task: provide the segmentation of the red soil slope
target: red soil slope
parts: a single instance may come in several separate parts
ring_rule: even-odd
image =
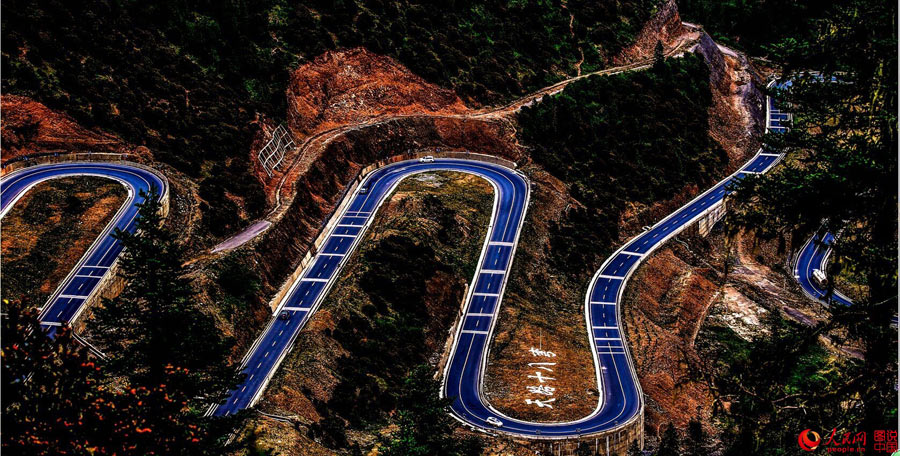
[[[328,52],[300,67],[293,73],[286,93],[289,101],[288,114],[290,126],[298,133],[307,135],[326,129],[359,122],[387,115],[420,114],[458,114],[466,112],[467,108],[454,92],[428,83],[392,58],[373,53],[363,48]]]
[[[3,113],[0,131],[2,137],[4,161],[23,155],[51,152],[125,152],[126,147],[123,141],[115,135],[100,131],[83,127],[70,117],[26,97],[13,95],[5,95],[0,98],[0,107]]]

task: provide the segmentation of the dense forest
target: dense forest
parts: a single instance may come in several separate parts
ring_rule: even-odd
[[[773,322],[769,337],[757,341],[750,355],[730,365],[718,388],[739,398],[724,419],[732,455],[752,447],[757,454],[781,454],[774,451],[788,443],[783,429],[800,429],[817,422],[828,432],[838,433],[897,428],[897,332],[889,323],[897,308],[897,137],[897,12],[894,4],[861,0],[842,0],[823,10],[819,19],[809,21],[809,39],[802,35],[773,44],[793,85],[774,94],[782,104],[795,107],[793,129],[787,134],[769,134],[765,139],[766,147],[785,153],[788,158],[774,172],[743,181],[736,191],[734,225],[755,231],[759,237],[773,238],[790,234],[804,240],[820,227],[838,234],[829,268],[829,277],[845,268],[852,269],[865,285],[867,291],[849,307],[832,306],[830,319],[814,327]],[[859,355],[834,359],[824,356],[819,336],[828,333],[834,343]],[[816,75],[803,73],[811,68],[822,72]],[[871,451],[873,441],[864,443]]]
[[[2,92],[27,95],[72,115],[81,123],[114,131],[132,143],[149,147],[158,158],[199,180],[205,226],[215,236],[223,236],[262,212],[264,202],[260,185],[248,173],[249,148],[253,132],[251,123],[260,112],[276,119],[284,117],[284,91],[290,71],[299,64],[331,49],[365,46],[372,51],[393,56],[426,79],[456,90],[463,98],[475,103],[495,103],[575,73],[574,65],[584,57],[583,70],[597,68],[632,39],[655,8],[658,0],[630,0],[618,2],[556,1],[458,1],[442,3],[440,8],[421,0],[386,1],[338,0],[287,2],[282,0],[246,1],[151,2],[128,0],[98,0],[83,2],[9,0],[4,3],[2,57]],[[238,205],[227,194],[240,196],[247,213],[242,221]]]
[[[568,184],[573,197],[583,204],[584,208],[572,208],[554,230],[551,241],[558,267],[573,274],[576,283],[582,283],[618,243],[618,219],[629,202],[650,203],[671,198],[675,193],[691,184],[702,186],[713,182],[727,160],[725,152],[708,136],[708,108],[711,102],[707,67],[701,57],[692,54],[680,59],[659,60],[652,70],[601,77],[591,77],[571,85],[561,94],[525,110],[519,115],[520,137],[530,149],[534,161]]]

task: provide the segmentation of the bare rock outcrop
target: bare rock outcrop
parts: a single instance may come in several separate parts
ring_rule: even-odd
[[[627,64],[652,57],[658,40],[668,49],[676,45],[690,30],[682,23],[675,0],[670,0],[663,4],[654,16],[647,22],[639,33],[633,44],[623,49],[612,61],[617,65]]]
[[[762,132],[764,125],[760,122],[764,117],[764,96],[762,89],[765,84],[763,80],[754,70],[745,56],[715,43],[709,35],[703,32],[698,43],[693,50],[703,56],[710,70],[710,86],[713,93],[713,103],[710,109],[709,130],[711,135],[727,152],[732,166],[736,166],[758,147],[758,134]]]
[[[453,91],[428,83],[395,60],[386,56],[375,54],[363,48],[353,49],[327,52],[297,69],[292,75],[287,91],[289,124],[298,134],[305,135],[336,126],[357,123],[384,115],[423,114],[459,114],[469,110]]]

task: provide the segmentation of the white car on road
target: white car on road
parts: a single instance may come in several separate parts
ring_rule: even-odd
[[[812,274],[813,279],[817,282],[817,284],[823,287],[827,287],[828,283],[827,277],[823,271],[819,269],[813,269]]]
[[[422,157],[418,160],[422,163],[431,163],[435,161],[435,160],[434,156],[425,156],[423,157]]]
[[[503,426],[503,422],[495,417],[488,417],[486,420],[487,423],[493,426],[498,428]]]

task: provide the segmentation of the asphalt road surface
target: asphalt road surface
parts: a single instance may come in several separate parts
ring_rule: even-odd
[[[818,269],[825,272],[827,260],[830,254],[831,245],[835,238],[831,233],[826,232],[821,237],[817,234],[812,236],[800,251],[794,271],[795,276],[804,292],[809,296],[814,299],[828,303],[834,302],[843,305],[848,306],[852,304],[851,300],[836,290],[829,296],[826,289],[819,284],[813,277],[813,270]]]
[[[134,232],[138,213],[138,204],[145,200],[140,195],[141,191],[148,192],[153,186],[161,199],[167,188],[166,181],[147,169],[120,163],[66,163],[29,167],[12,173],[0,180],[0,218],[6,215],[19,198],[36,184],[51,179],[75,176],[94,176],[112,179],[119,182],[128,189],[128,197],[123,205],[44,306],[39,316],[40,323],[50,336],[54,336],[57,328],[74,320],[83,311],[85,303],[94,292],[118,257],[122,249],[121,243],[111,236],[116,228],[130,232]]]
[[[503,288],[526,207],[530,187],[524,177],[509,168],[478,161],[439,159],[431,163],[422,163],[416,160],[393,163],[370,173],[359,187],[338,222],[327,236],[314,259],[289,291],[276,310],[270,323],[243,361],[242,372],[247,375],[244,382],[232,391],[228,400],[213,411],[214,415],[227,415],[253,405],[257,400],[282,359],[291,348],[299,333],[323,300],[328,290],[371,223],[378,208],[402,179],[418,173],[441,170],[464,172],[480,176],[490,182],[496,191],[489,231],[476,277],[476,285],[470,295],[469,311],[473,319],[467,322],[465,331],[488,331],[497,309],[496,305]],[[288,313],[289,319],[279,318],[283,311]]]

